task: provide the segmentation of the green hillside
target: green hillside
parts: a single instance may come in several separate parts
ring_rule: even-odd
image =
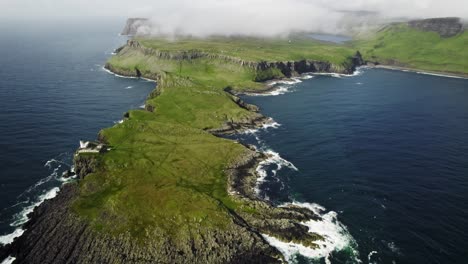
[[[435,32],[420,31],[410,27],[405,23],[400,23],[387,26],[369,37],[356,41],[354,44],[361,52],[367,61],[377,62],[381,64],[398,66],[424,70],[460,74],[468,74],[468,52],[466,52],[468,45],[468,32],[464,32],[456,36],[448,38],[441,37]]]

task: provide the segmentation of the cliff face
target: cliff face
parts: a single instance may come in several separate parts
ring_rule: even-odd
[[[149,20],[145,18],[128,18],[126,24],[121,34],[122,35],[128,35],[132,36],[137,35],[138,32],[139,34],[139,29],[140,29],[148,25],[149,24]]]
[[[260,61],[248,61],[238,58],[230,56],[194,50],[175,52],[168,52],[145,47],[136,40],[128,40],[127,45],[119,49],[119,52],[124,52],[128,49],[137,49],[145,55],[167,60],[189,60],[201,58],[216,59],[223,60],[227,62],[241,65],[241,66],[250,68],[258,72],[266,71],[272,69],[278,69],[284,76],[289,77],[304,73],[311,73],[315,72],[328,73],[333,73],[350,74],[354,72],[357,67],[365,64],[365,63],[359,51],[345,63],[341,65],[338,65],[323,61],[311,60],[306,59],[294,61],[278,61],[274,62]],[[260,82],[269,80],[268,75],[265,79],[261,77],[255,80]],[[131,76],[137,76],[137,73],[131,73]],[[111,67],[111,65],[107,65],[106,67]]]
[[[435,18],[419,20],[415,20],[408,22],[408,25],[413,28],[424,31],[432,31],[438,33],[442,37],[446,38],[455,36],[463,31],[463,26],[461,22],[460,23],[460,18],[452,17],[446,18]]]

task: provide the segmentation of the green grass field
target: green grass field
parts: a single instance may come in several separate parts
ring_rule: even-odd
[[[405,24],[394,24],[386,27],[373,35],[366,37],[368,38],[358,40],[354,44],[361,52],[366,60],[373,61],[377,61],[384,64],[400,66],[417,69],[451,73],[468,74],[468,52],[466,52],[468,45],[468,31],[450,38],[443,38],[434,32],[423,32],[409,27]]]
[[[245,154],[247,148],[233,141],[216,137],[205,130],[220,127],[227,122],[247,122],[257,115],[236,104],[223,89],[230,87],[238,91],[261,89],[265,86],[254,80],[284,77],[280,71],[273,69],[258,72],[253,68],[241,65],[241,61],[253,62],[264,61],[287,61],[304,59],[326,61],[339,66],[349,63],[350,58],[359,49],[368,60],[391,64],[399,64],[420,69],[459,73],[468,73],[468,53],[462,51],[467,47],[468,33],[448,39],[442,39],[435,33],[415,31],[403,25],[389,26],[370,38],[345,45],[337,45],[300,38],[288,39],[216,38],[206,40],[190,39],[171,41],[160,39],[136,39],[146,49],[174,54],[203,52],[214,56],[189,59],[171,59],[148,55],[140,49],[127,46],[107,61],[114,70],[131,73],[137,69],[145,76],[159,76],[157,95],[149,97],[146,104],[153,107],[154,111],[132,110],[124,123],[103,130],[101,134],[112,147],[111,151],[98,157],[100,166],[97,171],[81,181],[80,195],[74,205],[75,212],[92,222],[97,229],[113,233],[129,231],[137,237],[144,238],[150,229],[159,229],[174,237],[190,234],[190,229],[203,230],[223,228],[233,222],[228,210],[256,213],[247,204],[228,195],[226,177],[224,170],[228,164]],[[226,56],[235,59],[226,60]]]
[[[327,61],[337,64],[343,63],[343,59],[349,56],[353,56],[356,51],[347,46],[317,41],[303,37],[297,37],[280,39],[274,38],[259,38],[233,37],[229,38],[217,37],[219,38],[199,39],[185,39],[170,41],[163,39],[149,39],[141,38],[137,39],[142,45],[148,47],[160,50],[173,52],[194,50],[240,58],[247,61],[280,61],[310,59],[312,60]]]
[[[230,87],[238,90],[263,88],[265,86],[254,81],[259,73],[283,78],[281,72],[275,71],[258,73],[253,69],[234,62],[216,58],[204,58],[181,60],[162,59],[155,56],[149,56],[138,49],[126,47],[107,62],[115,69],[132,72],[137,68],[144,75],[161,76],[158,86],[158,96],[148,98],[146,104],[154,107],[155,111],[135,110],[130,111],[128,120],[111,128],[104,129],[101,134],[112,147],[111,151],[100,156],[98,170],[80,182],[80,196],[73,206],[75,211],[92,222],[98,230],[114,233],[129,231],[137,237],[143,238],[149,229],[162,230],[172,237],[185,236],[194,228],[199,232],[213,228],[220,229],[233,222],[228,210],[256,213],[248,205],[228,195],[226,175],[223,171],[229,163],[239,158],[247,151],[245,147],[233,141],[213,136],[204,130],[221,127],[227,121],[246,122],[258,115],[238,106],[223,89]],[[176,54],[188,49],[233,57],[248,61],[268,60],[275,61],[302,59],[328,60],[338,64],[347,62],[355,51],[349,47],[329,45],[309,40],[294,40],[290,43],[286,40],[237,39],[187,40],[174,42],[157,39],[138,39],[144,47]]]

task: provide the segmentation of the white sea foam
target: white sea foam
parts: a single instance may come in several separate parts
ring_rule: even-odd
[[[114,124],[122,124],[124,122],[123,118],[122,120],[114,121]]]
[[[442,74],[426,72],[422,71],[416,71],[415,73],[419,74],[428,75],[436,76],[441,77],[449,78],[464,79],[468,79],[468,77],[457,76],[451,75]]]
[[[286,94],[286,93],[291,92],[291,86],[286,86],[282,85],[284,86],[277,86],[267,92],[257,93],[245,93],[249,96],[274,96]]]
[[[378,253],[377,251],[371,251],[368,255],[368,263],[371,264],[375,263],[376,262],[371,262],[372,256]]]
[[[292,163],[283,158],[276,152],[270,149],[268,149],[262,152],[268,157],[266,159],[260,162],[256,169],[256,172],[258,176],[255,191],[258,196],[260,193],[260,184],[265,181],[265,180],[268,175],[267,171],[267,167],[274,164],[277,167],[274,169],[272,169],[272,176],[275,177],[278,171],[285,167],[293,170],[298,171],[298,168]]]
[[[54,198],[56,196],[60,189],[57,187],[55,187],[50,190],[46,192],[38,197],[37,202],[24,208],[23,209],[23,210],[16,215],[15,216],[16,220],[9,225],[14,226],[19,226],[25,223],[29,220],[28,215],[30,213],[34,210],[34,208],[38,206],[44,202],[46,200]]]
[[[320,75],[329,76],[337,78],[349,77],[358,76],[363,74],[363,69],[366,69],[370,67],[366,66],[359,66],[361,67],[357,67],[355,71],[351,74],[347,74],[333,73],[312,73],[310,74],[316,75]]]
[[[125,76],[117,74],[107,69],[104,66],[100,68],[108,73],[113,75],[117,77],[124,78],[134,79],[138,79],[138,77],[129,76]]]
[[[144,109],[145,108],[145,104],[141,105],[140,104],[139,108]]]
[[[125,87],[125,89],[132,89],[134,87],[132,86],[129,86]]]
[[[259,128],[251,129],[247,129],[242,131],[241,134],[256,134],[262,130],[267,130],[271,128],[273,128],[275,129],[280,127],[281,125],[273,119],[271,118],[270,118]],[[260,141],[260,139],[256,136],[257,141]]]
[[[294,262],[296,254],[299,254],[305,257],[313,259],[324,259],[327,264],[331,263],[330,258],[332,252],[347,250],[352,254],[353,261],[357,263],[361,262],[358,257],[357,244],[345,226],[338,221],[336,212],[332,211],[326,212],[325,208],[317,204],[293,202],[282,205],[283,206],[297,206],[309,209],[322,218],[319,220],[311,220],[301,223],[309,228],[309,231],[320,235],[325,239],[322,241],[316,241],[318,248],[313,249],[305,246],[304,245],[291,242],[284,242],[274,237],[263,234],[263,236],[270,244],[278,249],[284,256],[289,263]]]
[[[19,229],[15,229],[14,232],[11,233],[6,235],[0,236],[0,244],[6,245],[12,243],[16,237],[17,237],[21,236],[24,232],[25,230],[18,228]]]
[[[262,129],[266,129],[265,130],[270,128],[274,128],[275,129],[280,127],[282,125],[278,123],[271,118],[269,118],[268,122],[267,122],[262,125]]]
[[[9,255],[6,259],[1,262],[1,264],[11,264],[17,259],[14,257],[10,256]]]
[[[468,79],[468,77],[459,76],[453,75],[444,74],[440,73],[436,73],[420,71],[415,70],[411,69],[407,69],[394,67],[388,66],[375,66],[375,68],[381,68],[390,70],[406,72],[410,72],[418,74],[429,75],[435,76],[448,78],[463,79]]]
[[[45,201],[54,198],[60,190],[58,187],[55,187],[50,190],[39,196],[35,203],[24,208],[22,211],[15,215],[15,220],[9,225],[16,227],[21,226],[29,220],[28,216],[34,209]],[[14,238],[21,236],[25,232],[22,228],[18,228],[10,234],[0,236],[0,244],[8,244],[13,242]]]

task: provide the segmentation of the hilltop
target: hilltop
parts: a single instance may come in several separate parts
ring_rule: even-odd
[[[361,51],[365,60],[373,64],[380,64],[427,71],[459,75],[464,76],[468,76],[468,54],[465,49],[468,45],[468,33],[463,28],[463,26],[458,18],[439,18],[437,19],[429,19],[390,24],[383,27],[379,30],[371,33],[354,42],[354,46]]]

